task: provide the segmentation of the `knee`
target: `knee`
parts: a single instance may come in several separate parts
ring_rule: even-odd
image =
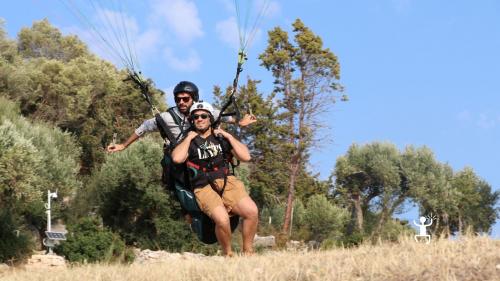
[[[258,220],[258,210],[256,206],[254,206],[256,207],[252,209],[250,213],[250,217],[255,220]]]
[[[230,225],[230,221],[229,216],[225,208],[220,208],[223,210],[218,210],[219,208],[217,207],[212,213],[211,217],[215,224],[219,226],[228,226]]]
[[[245,219],[254,220],[258,220],[258,209],[256,205],[254,204],[250,204],[245,211],[243,216]]]

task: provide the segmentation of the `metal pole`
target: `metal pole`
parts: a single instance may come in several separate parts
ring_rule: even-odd
[[[52,191],[48,190],[48,202],[46,206],[47,210],[47,231],[51,232],[51,192]]]

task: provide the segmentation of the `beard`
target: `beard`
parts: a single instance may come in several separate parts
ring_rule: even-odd
[[[200,128],[200,127],[195,126],[196,132],[203,134],[204,133],[210,129],[210,125],[208,125],[208,126]]]

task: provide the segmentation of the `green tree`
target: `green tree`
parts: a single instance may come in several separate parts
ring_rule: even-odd
[[[162,154],[162,149],[159,143],[155,142],[148,137],[130,147],[126,151],[110,155],[105,163],[96,171],[91,176],[86,192],[92,195],[87,198],[88,202],[93,204],[103,219],[104,224],[119,234],[129,245],[134,244],[142,248],[159,249],[166,249],[174,251],[179,251],[186,248],[192,248],[195,241],[186,223],[177,220],[181,217],[179,203],[169,197],[161,185],[161,168],[159,164]]]
[[[12,217],[17,229],[21,231],[28,226],[34,226],[41,231],[46,222],[44,203],[48,189],[58,190],[59,197],[65,199],[53,203],[54,218],[63,217],[66,209],[76,193],[81,187],[81,183],[77,178],[79,167],[79,149],[75,144],[74,140],[69,134],[40,123],[33,124],[21,117],[15,104],[0,97],[0,204],[2,208],[8,210],[8,215]]]
[[[392,215],[401,211],[404,202],[410,200],[418,204],[422,215],[436,217],[430,230],[436,235],[447,235],[457,232],[462,232],[466,227],[470,227],[475,231],[485,232],[489,231],[497,216],[495,205],[499,197],[498,192],[491,192],[491,187],[485,182],[479,179],[470,168],[455,174],[449,165],[438,162],[430,149],[426,147],[416,148],[412,146],[406,147],[404,151],[400,151],[392,144],[375,142],[361,146],[355,144],[350,147],[346,155],[338,158],[334,171],[335,183],[333,190],[334,199],[341,205],[348,207],[351,212],[351,223],[347,230],[347,234],[358,233],[369,233],[377,237],[383,236],[387,238],[394,237],[394,230],[404,230],[408,226],[399,227],[392,219]]]
[[[412,183],[411,197],[412,201],[418,203],[422,216],[431,216],[436,217],[430,229],[433,235],[449,235],[451,223],[450,215],[456,212],[457,207],[456,200],[458,193],[452,188],[453,170],[448,164],[439,163],[434,157],[432,152],[428,149],[416,149],[409,147],[402,156],[404,158],[403,167],[408,182]]]
[[[16,57],[17,53],[17,50],[16,45],[14,41],[7,38],[7,33],[5,32],[4,25],[4,21],[1,17],[0,20],[0,70],[4,64],[7,63],[12,63]]]
[[[288,164],[287,194],[287,205],[283,227],[283,232],[287,232],[289,228],[293,203],[300,171],[305,169],[308,158],[308,153],[315,139],[316,133],[322,124],[317,117],[335,102],[336,98],[333,93],[342,87],[337,83],[340,73],[340,65],[335,55],[328,48],[324,48],[321,38],[315,34],[298,19],[293,24],[294,40],[295,45],[290,42],[287,32],[278,27],[269,32],[268,46],[260,56],[262,64],[266,69],[271,71],[275,79],[275,85],[274,92],[279,98],[280,109],[279,113],[286,132],[282,139],[288,160],[282,162]]]
[[[336,180],[334,193],[340,203],[351,210],[351,223],[348,229],[348,233],[364,233],[368,228],[364,225],[365,217],[370,210],[376,212],[376,223],[370,226],[373,235],[380,235],[385,224],[410,196],[412,192],[416,192],[428,184],[426,179],[428,171],[434,171],[432,166],[435,162],[432,154],[427,148],[415,149],[409,146],[403,154],[392,144],[376,142],[362,146],[351,145],[346,155],[338,158],[334,173]],[[431,160],[426,162],[422,159]]]
[[[15,199],[24,202],[26,208],[31,208],[35,205],[40,204],[46,198],[42,197],[48,188],[59,189],[61,197],[71,196],[82,186],[77,177],[80,150],[75,144],[74,140],[69,134],[42,124],[32,124],[24,118],[15,114],[15,107],[13,103],[0,98],[0,106],[2,110],[0,114],[1,146],[0,164],[1,170],[0,183],[0,190],[9,195],[3,203],[9,204]],[[19,207],[23,205],[15,204],[11,207]]]
[[[471,168],[467,167],[454,175],[452,183],[452,187],[456,192],[456,211],[452,220],[452,224],[451,228],[461,234],[462,234],[469,228],[475,232],[489,232],[492,226],[495,222],[498,216],[498,211],[495,207],[500,195],[500,191],[492,192],[491,187],[488,183],[478,177]]]
[[[400,183],[399,171],[396,165],[399,161],[398,156],[398,151],[393,145],[380,143],[375,143],[361,146],[355,144],[351,145],[345,156],[342,156],[337,159],[334,174],[336,180],[335,184],[334,195],[339,200],[341,205],[348,207],[351,211],[351,225],[348,231],[351,233],[355,231],[363,233],[365,228],[364,222],[364,218],[369,207],[372,207],[374,199],[380,197],[383,193],[385,187],[390,186],[387,191],[392,190]],[[382,200],[378,201],[383,204],[386,203],[390,195],[388,193],[386,201]],[[387,205],[383,205],[385,209],[387,211]]]
[[[88,53],[84,44],[71,36],[62,36],[59,31],[44,20],[22,30],[18,37],[19,52],[23,58],[14,64],[0,64],[0,94],[20,103],[22,115],[34,120],[46,121],[74,134],[82,147],[82,174],[89,174],[91,169],[104,161],[104,147],[111,142],[111,137],[115,132],[122,138],[126,136],[145,119],[150,116],[149,108],[138,91],[132,83],[122,81],[129,75],[124,71],[119,71],[112,65]],[[166,107],[162,93],[149,81],[153,99],[161,111]]]
[[[23,28],[18,35],[18,49],[21,55],[25,58],[37,58],[42,57],[50,59],[54,59],[66,62],[79,57],[90,56],[86,45],[75,36],[63,36],[59,30],[51,25],[47,19],[41,21],[35,22],[31,28]]]

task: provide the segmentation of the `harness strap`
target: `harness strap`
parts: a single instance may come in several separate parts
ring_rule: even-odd
[[[177,136],[176,140],[178,143],[180,138],[184,135],[187,130],[185,130],[184,126],[185,122],[185,118],[181,120],[180,116],[176,113],[175,112],[175,107],[172,107],[167,110],[168,114],[169,113],[172,118],[174,122],[178,127],[180,132],[181,133]]]
[[[181,125],[181,121],[182,121],[180,117],[174,112],[174,108],[176,107],[172,107],[167,110],[167,111],[171,116],[177,126],[182,126]],[[180,127],[179,128],[182,130],[182,128]]]
[[[214,191],[218,193],[220,197],[222,197],[226,187],[227,181],[227,175],[225,172],[224,177],[224,181],[222,189],[219,192],[218,190],[218,186],[216,182],[214,181],[209,181],[209,183]]]
[[[165,122],[159,113],[156,113],[155,116],[155,120],[161,136],[162,136],[163,139],[167,139],[170,143],[170,147],[175,147],[177,144],[177,140],[173,134],[168,128]]]
[[[194,168],[203,172],[208,172],[206,171],[210,172],[206,167],[202,167],[196,164],[195,163],[188,160],[186,163],[187,166],[190,167]],[[210,170],[213,171],[218,171],[219,169],[218,167],[214,167]]]
[[[204,176],[206,176],[209,184],[215,192],[217,192],[221,198],[224,192],[224,191],[227,184],[227,177],[229,173],[229,169],[226,167],[218,168],[220,167],[214,167],[210,170],[205,167],[202,167],[188,160],[187,162],[186,160],[186,165],[191,168],[193,168],[204,173]],[[210,172],[215,172],[220,170],[223,170],[223,174],[224,176],[223,178],[224,182],[223,187],[219,190],[218,186],[215,180],[212,176]]]

